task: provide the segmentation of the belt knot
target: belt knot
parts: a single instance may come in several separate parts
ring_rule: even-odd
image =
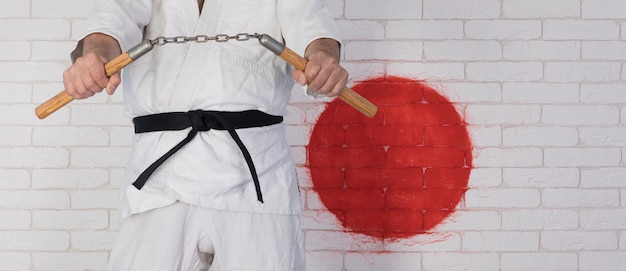
[[[196,110],[188,112],[188,116],[190,120],[192,128],[197,131],[208,131],[211,129],[216,127],[219,123],[219,122],[213,115],[208,112],[201,110]]]

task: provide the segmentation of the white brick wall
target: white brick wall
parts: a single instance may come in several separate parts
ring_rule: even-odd
[[[474,148],[474,166],[466,193],[456,212],[429,234],[392,241],[345,233],[336,218],[325,210],[304,167],[309,133],[324,107],[295,92],[286,120],[289,140],[298,169],[306,208],[302,216],[310,271],[437,270],[623,270],[626,265],[626,71],[626,0],[327,0],[344,38],[343,65],[349,70],[351,83],[388,74],[432,82],[463,113]],[[61,74],[69,64],[68,56],[95,0],[0,0],[0,131],[0,270],[104,270],[119,225],[117,208],[119,184],[130,149],[132,127],[123,114],[121,96],[98,95],[90,99],[75,102],[46,119],[38,121],[32,109],[62,89]]]

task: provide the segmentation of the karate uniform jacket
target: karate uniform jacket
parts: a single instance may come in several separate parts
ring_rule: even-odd
[[[296,214],[300,212],[299,188],[290,149],[286,141],[284,124],[236,130],[250,153],[259,177],[264,203],[258,201],[250,173],[240,150],[227,132],[214,130],[201,133],[156,170],[141,191],[130,185],[148,166],[184,138],[190,130],[142,133],[135,135],[122,189],[122,204],[120,210],[123,217],[180,201],[210,208],[238,211],[283,214]],[[238,111],[257,110],[273,115],[285,115],[293,85],[290,66],[258,43],[255,39],[241,41],[171,44],[156,47],[123,70],[122,83],[126,115],[134,117],[166,112],[184,112],[192,110]],[[200,15],[197,0],[97,0],[93,15],[88,18],[86,34],[97,32],[108,34],[118,41],[123,52],[144,40],[159,37],[252,33],[269,34],[302,56],[308,44],[317,38],[339,38],[331,15],[322,0],[206,0]]]

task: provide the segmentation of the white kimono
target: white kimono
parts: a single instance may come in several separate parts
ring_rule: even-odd
[[[135,134],[131,155],[122,187],[122,205],[120,210],[123,217],[180,201],[215,209],[282,214],[296,214],[300,212],[299,191],[290,149],[286,142],[284,124],[236,130],[250,153],[258,174],[265,204],[258,201],[250,172],[239,148],[227,132],[213,130],[201,133],[156,170],[142,189],[138,190],[130,184],[153,162],[184,138],[189,130]],[[274,115],[285,115],[293,83],[290,66],[263,47],[254,39],[245,41],[169,44],[157,47],[124,69],[122,82],[127,116],[133,117],[165,112],[201,110],[229,111],[258,110]],[[338,40],[333,18],[321,0],[206,0],[200,16],[197,0],[98,0],[94,15],[88,18],[87,33],[100,32],[113,36],[119,43],[123,52],[145,39],[153,39],[159,36],[184,36],[250,33],[268,34],[279,40],[284,39],[287,46],[302,55],[308,44],[317,38],[330,38]]]

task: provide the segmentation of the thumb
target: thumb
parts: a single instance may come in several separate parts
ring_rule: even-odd
[[[305,75],[303,71],[298,70],[294,70],[292,73],[292,78],[299,84],[303,86],[307,84],[308,83]]]

